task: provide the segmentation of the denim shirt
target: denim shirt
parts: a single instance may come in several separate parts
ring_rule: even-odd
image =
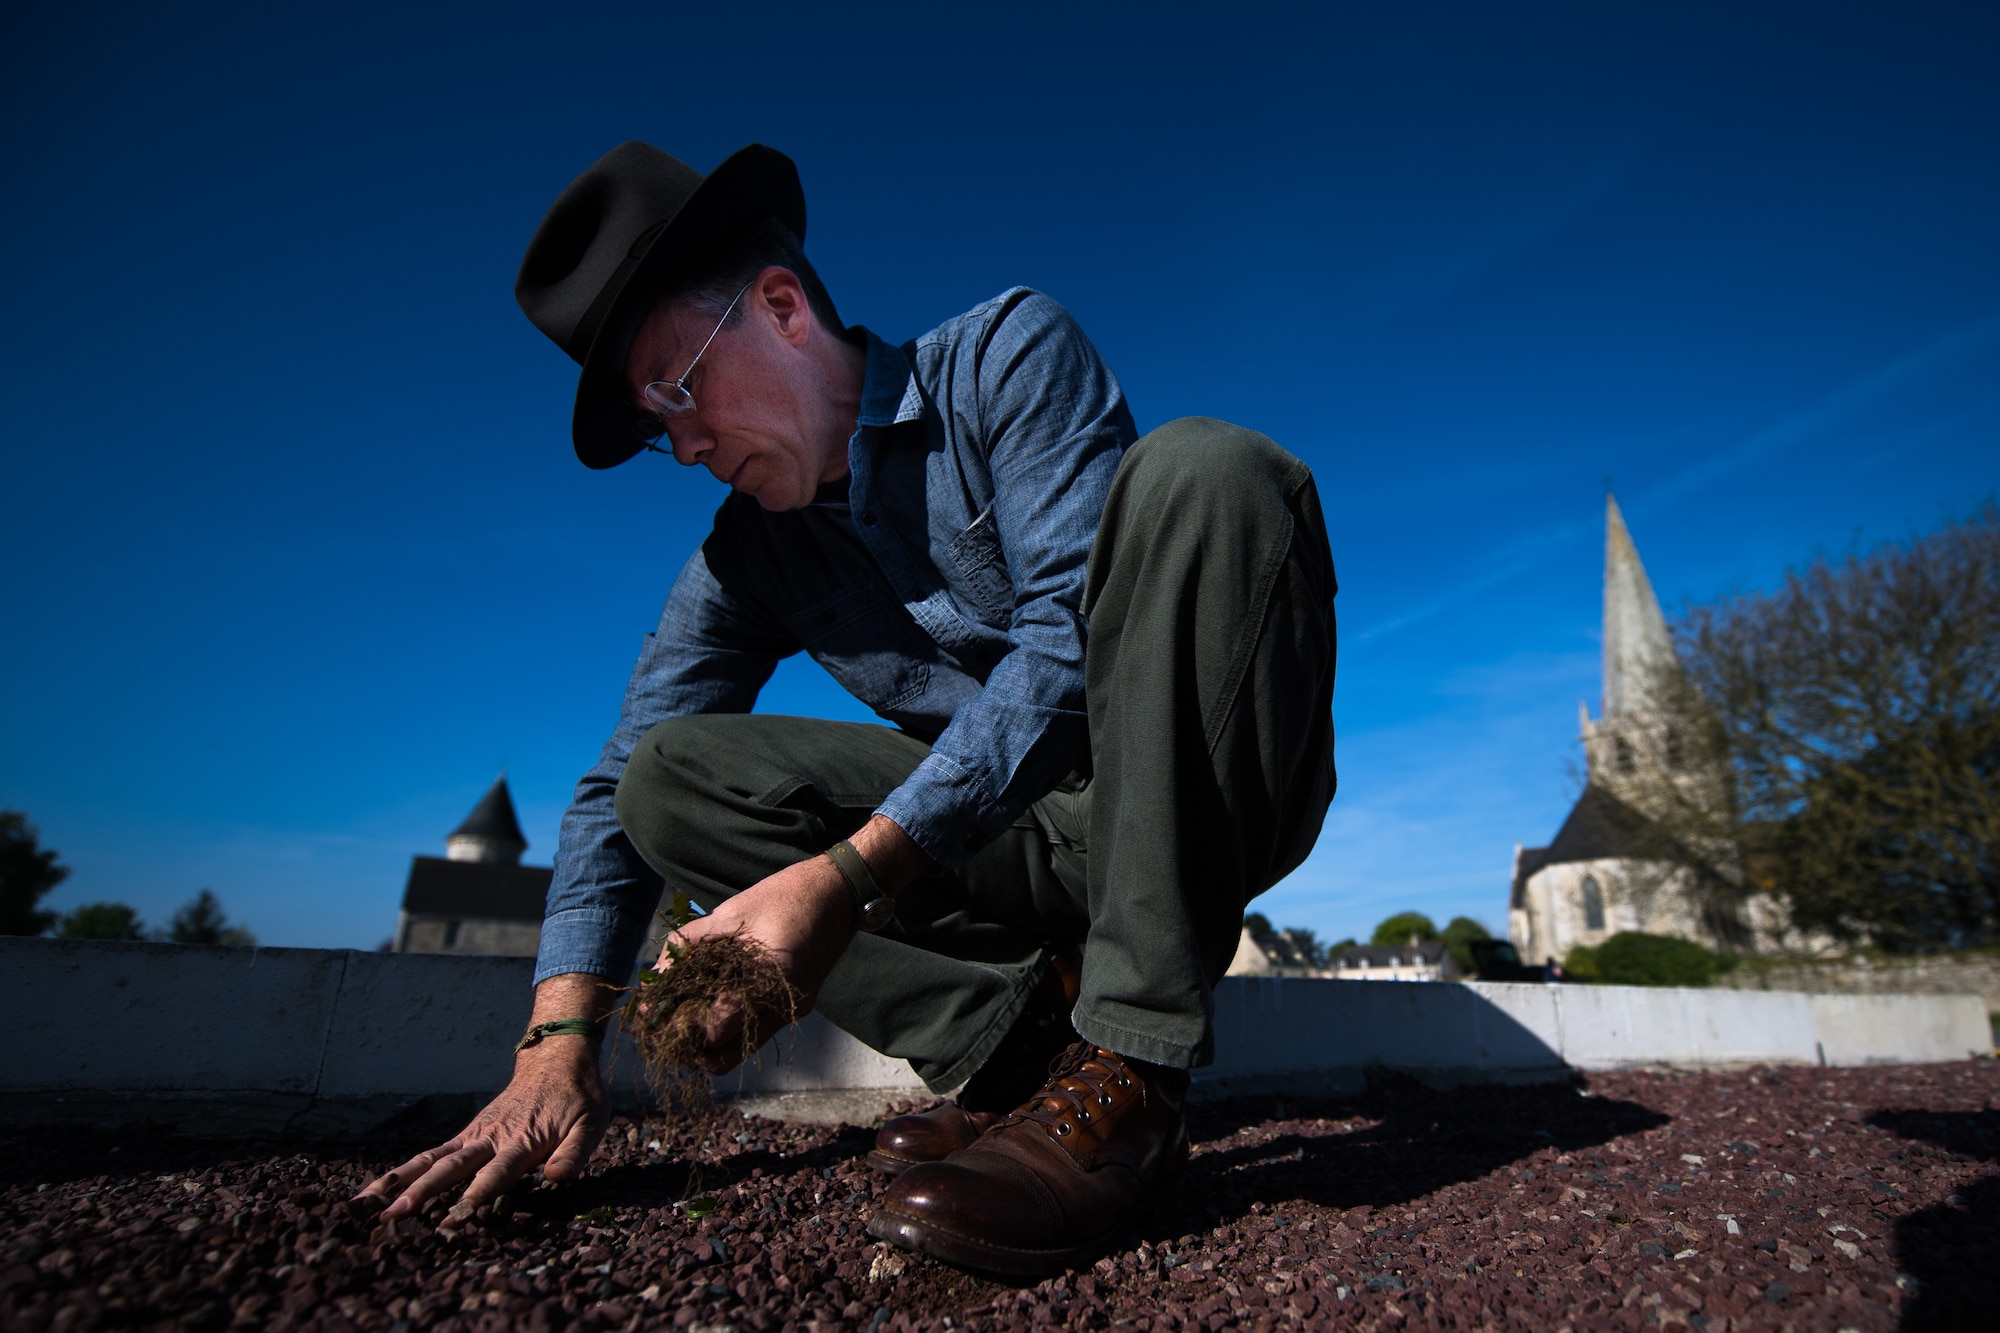
[[[1082,602],[1088,556],[1118,462],[1137,432],[1116,379],[1069,315],[1048,297],[1017,287],[899,348],[866,333],[864,392],[845,482],[830,484],[802,510],[767,513],[749,496],[731,495],[718,510],[712,532],[681,571],[630,678],[616,730],[577,788],[562,825],[534,980],[580,971],[622,980],[629,973],[664,886],[621,831],[613,807],[616,785],[636,744],[655,723],[682,714],[749,711],[779,660],[802,649],[881,718],[931,745],[931,753],[879,808],[938,863],[959,865],[1065,776],[1089,767]]]

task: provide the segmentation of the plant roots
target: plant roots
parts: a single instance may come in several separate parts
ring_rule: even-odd
[[[709,1074],[724,1072],[752,1058],[779,1025],[796,1026],[802,994],[791,984],[769,951],[755,941],[732,934],[712,936],[671,951],[672,965],[659,972],[645,971],[623,1010],[623,1025],[634,1037],[645,1074],[669,1109],[704,1109],[709,1103]],[[718,1009],[737,1009],[742,1015],[739,1050],[717,1051],[707,1035],[712,1016]]]

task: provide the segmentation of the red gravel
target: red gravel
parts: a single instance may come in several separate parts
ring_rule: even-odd
[[[1180,1209],[1089,1270],[1018,1288],[908,1257],[866,1238],[862,1223],[885,1182],[862,1163],[872,1131],[789,1126],[717,1112],[699,1183],[685,1164],[695,1137],[621,1119],[586,1182],[520,1189],[499,1215],[450,1238],[408,1221],[391,1229],[344,1202],[355,1188],[420,1144],[408,1141],[317,1148],[64,1131],[14,1132],[0,1140],[0,1328],[62,1331],[107,1327],[407,1330],[824,1328],[1281,1327],[1852,1329],[1993,1327],[2000,1297],[2000,1066],[1982,1061],[1940,1066],[1592,1076],[1585,1085],[1433,1091],[1395,1083],[1348,1102],[1244,1100],[1196,1105],[1196,1162]],[[693,1222],[673,1202],[702,1189],[718,1211]]]

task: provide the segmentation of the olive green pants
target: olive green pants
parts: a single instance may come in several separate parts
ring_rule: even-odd
[[[1141,1060],[1192,1069],[1213,1060],[1213,987],[1234,956],[1246,903],[1305,859],[1333,794],[1334,572],[1316,491],[1308,467],[1263,436],[1211,419],[1185,418],[1148,433],[1123,458],[1088,561],[1086,677],[1093,776],[1061,784],[963,866],[922,878],[899,895],[897,919],[879,934],[857,936],[819,994],[818,1011],[871,1048],[908,1061],[931,1089],[949,1090],[977,1071],[1013,1024],[1038,978],[1047,944],[1084,946],[1076,1029],[1094,1042]],[[705,908],[852,833],[927,755],[927,745],[886,727],[756,714],[677,717],[650,730],[633,755],[616,796],[620,822],[646,861]]]

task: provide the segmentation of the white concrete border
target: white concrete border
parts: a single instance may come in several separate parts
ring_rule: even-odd
[[[424,1097],[485,1097],[504,1084],[529,1009],[531,960],[0,938],[0,1009],[13,1019],[0,1033],[0,1116],[105,1116],[107,1105],[242,1105],[294,1127],[346,1123],[323,1112],[344,1105],[375,1117]],[[1857,1064],[1951,1060],[1991,1052],[1987,1014],[1977,996],[1812,996],[1780,992],[1231,978],[1217,989],[1217,1057],[1201,1081],[1358,1084],[1362,1070],[1381,1068],[1457,1082],[1564,1077],[1567,1071],[1646,1065]],[[751,1067],[717,1081],[718,1092],[769,1098],[836,1088],[912,1096],[923,1091],[904,1064],[867,1049],[814,1015]],[[636,1063],[627,1051],[612,1058],[613,1085],[631,1089]]]
[[[1813,995],[1807,996],[1822,1063],[1835,1066],[1930,1062],[1955,1058],[1969,1046],[1984,1045],[1990,1052],[1993,1035],[1984,999],[1976,995]]]
[[[1212,1076],[1254,1076],[1332,1068],[1382,1068],[1445,1073],[1457,1079],[1640,1067],[1732,1067],[1755,1063],[1850,1065],[1947,1061],[1992,1053],[1992,1037],[1983,1003],[1978,996],[1810,996],[1798,993],[1606,986],[1555,986],[1491,983],[1332,982],[1300,979],[1240,978],[1218,987],[1218,1050]]]

